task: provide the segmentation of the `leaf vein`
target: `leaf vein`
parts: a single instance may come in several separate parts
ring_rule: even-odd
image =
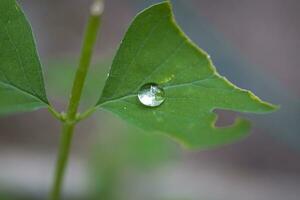
[[[21,58],[18,50],[10,35],[6,25],[4,24],[3,23],[4,29],[8,37],[9,41],[14,49],[15,52],[17,56],[17,59],[19,63],[20,68],[21,68],[24,79],[26,80],[28,85],[30,88],[32,93],[36,96],[38,96],[32,87],[31,83],[28,78],[26,74],[26,72],[24,68],[24,64]]]
[[[160,18],[151,29],[141,44],[139,45],[137,53],[135,54],[127,66],[125,71],[124,74],[123,74],[119,84],[112,94],[111,96],[115,96],[114,95],[119,89],[122,84],[123,83],[127,73],[128,73],[128,70],[132,65],[136,59],[138,55],[139,55],[143,48],[147,43],[147,42],[151,37],[151,36],[158,27],[159,25],[168,15],[165,16]]]
[[[164,59],[161,63],[157,65],[151,73],[146,77],[145,78],[145,79],[140,82],[142,83],[139,83],[137,89],[136,87],[135,91],[139,90],[140,87],[149,80],[151,76],[161,69],[162,66],[169,61],[169,59],[173,57],[182,47],[186,40],[183,39],[180,43],[171,54],[168,55],[166,59]]]

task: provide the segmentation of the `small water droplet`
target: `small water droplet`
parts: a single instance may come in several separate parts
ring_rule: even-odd
[[[165,98],[165,94],[164,90],[154,83],[149,83],[144,85],[140,88],[140,89],[138,93],[138,98],[141,103],[146,106],[152,107],[156,107],[160,105],[164,102]]]

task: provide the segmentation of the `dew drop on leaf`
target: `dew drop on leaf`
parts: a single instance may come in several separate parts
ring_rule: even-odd
[[[138,93],[138,98],[141,103],[146,106],[151,107],[156,107],[162,104],[165,100],[165,93],[163,89],[156,84],[154,83],[147,83],[141,87]]]

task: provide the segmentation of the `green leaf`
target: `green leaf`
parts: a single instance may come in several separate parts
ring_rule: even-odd
[[[145,129],[163,132],[189,147],[195,147],[208,148],[232,142],[245,136],[250,127],[250,122],[238,118],[235,123],[228,127],[217,128],[214,124],[217,118],[213,110],[217,108],[242,112],[263,113],[273,111],[275,106],[262,101],[249,91],[240,89],[218,74],[207,53],[193,44],[190,40],[180,29],[174,19],[169,2],[164,2],[146,9],[135,18],[124,38],[114,59],[109,76],[97,106],[114,113],[124,119]],[[158,107],[150,108],[143,105],[138,101],[137,94],[140,88],[146,83],[155,83],[165,90],[166,101]]]
[[[0,79],[0,115],[23,111],[28,111],[47,106],[49,104],[45,93],[43,77],[41,69],[41,65],[37,54],[32,32],[30,26],[25,17],[23,12],[17,4],[15,0],[1,0],[0,3]]]

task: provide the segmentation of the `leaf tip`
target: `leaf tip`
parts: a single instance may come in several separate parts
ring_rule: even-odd
[[[257,112],[260,113],[268,113],[278,111],[276,110],[280,109],[280,106],[278,105],[273,104],[268,102],[261,99],[253,93],[251,91],[247,91],[251,99],[252,99],[258,103],[260,104],[260,108],[262,108]]]

